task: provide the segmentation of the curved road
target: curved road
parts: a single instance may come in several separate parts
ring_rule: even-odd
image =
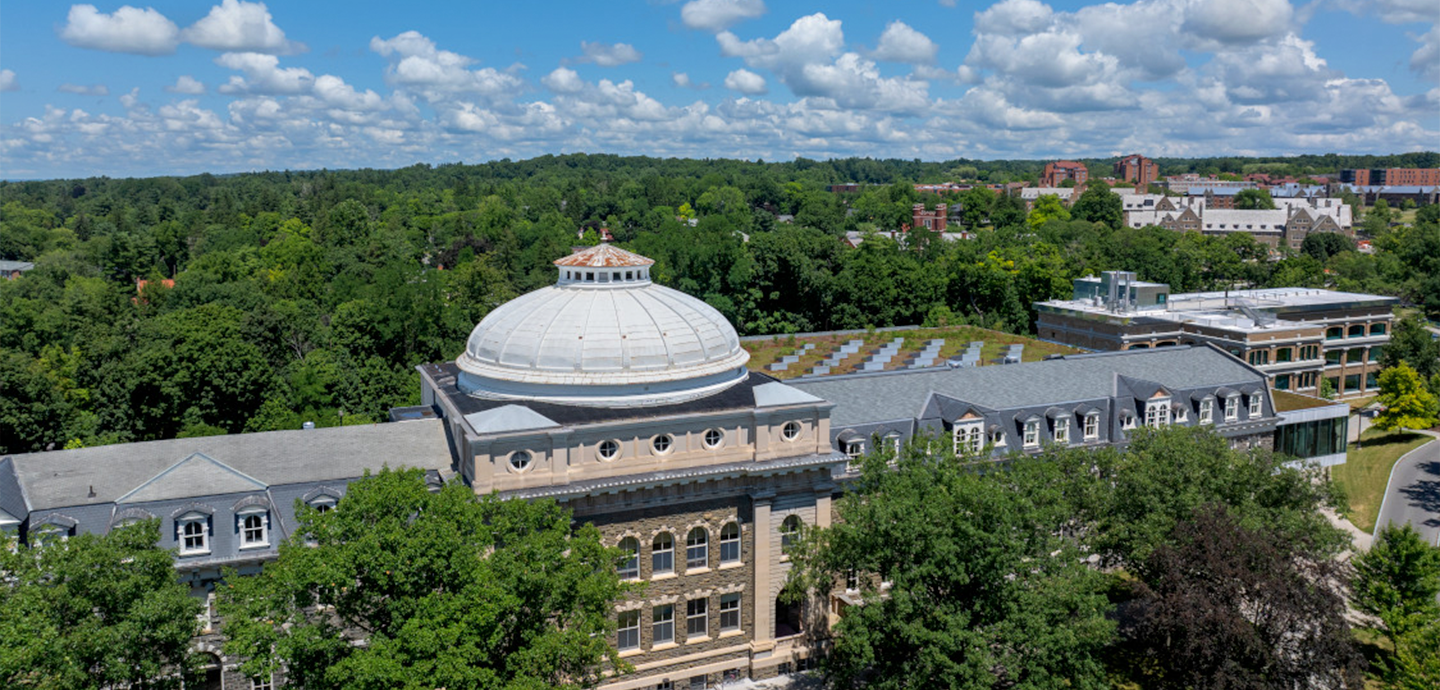
[[[1392,471],[1376,525],[1377,529],[1389,523],[1411,523],[1429,543],[1440,545],[1440,441],[1432,441],[1406,454],[1397,462]]]

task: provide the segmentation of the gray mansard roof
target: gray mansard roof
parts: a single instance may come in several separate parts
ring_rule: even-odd
[[[1264,387],[1263,375],[1229,355],[1209,347],[1180,346],[1150,350],[1074,355],[1032,363],[964,368],[941,368],[787,381],[788,385],[836,404],[831,414],[831,430],[886,421],[922,418],[932,393],[991,410],[1014,410],[1132,395],[1125,379],[1152,382],[1177,390],[1238,385],[1259,390]]]
[[[269,486],[332,481],[361,477],[366,469],[377,470],[383,465],[415,467],[447,473],[453,464],[441,420],[420,420],[376,425],[268,432],[145,442],[8,456],[26,507],[31,512],[61,507],[115,503],[125,499],[127,503],[243,492]],[[7,492],[0,488],[0,503]]]

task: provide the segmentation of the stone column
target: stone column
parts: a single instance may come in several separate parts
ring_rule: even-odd
[[[770,596],[771,584],[771,505],[775,495],[774,491],[762,491],[751,494],[754,510],[753,536],[754,544],[754,586],[752,599],[755,610],[754,621],[755,629],[752,645],[753,652],[764,652],[774,648],[774,599]]]

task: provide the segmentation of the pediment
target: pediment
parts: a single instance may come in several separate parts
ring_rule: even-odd
[[[154,502],[213,495],[262,491],[268,488],[266,484],[202,453],[194,453],[146,481],[118,499],[117,504]]]

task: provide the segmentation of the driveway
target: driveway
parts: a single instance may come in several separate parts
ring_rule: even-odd
[[[1404,455],[1397,463],[1392,471],[1377,521],[1377,529],[1389,523],[1411,523],[1430,544],[1440,544],[1440,442],[1432,441]],[[1421,432],[1435,436],[1432,432]]]

